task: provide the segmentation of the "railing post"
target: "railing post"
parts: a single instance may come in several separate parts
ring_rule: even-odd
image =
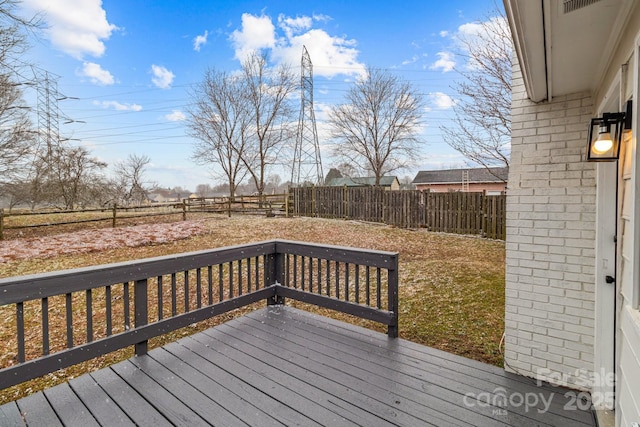
[[[398,300],[398,255],[394,255],[392,263],[393,265],[389,267],[388,272],[388,311],[392,312],[392,318],[387,331],[388,336],[392,338],[397,338],[399,333],[398,326],[398,311],[399,307]]]
[[[264,284],[275,285],[284,284],[284,267],[285,255],[276,251],[276,253],[270,254],[268,257],[269,264],[268,269],[269,273],[267,278],[268,282]],[[267,299],[267,305],[284,305],[285,301],[284,297],[275,295]]]
[[[148,324],[148,282],[146,278],[140,280],[136,280],[134,284],[134,304],[135,308],[134,315],[134,326],[137,328]],[[136,356],[146,355],[148,350],[148,343],[146,340],[135,344],[135,352]]]
[[[182,220],[185,221],[186,221],[187,217],[187,199],[183,199],[182,208]]]
[[[0,240],[2,240],[4,239],[3,235],[3,231],[4,225],[3,226],[4,218],[4,209],[2,208],[0,208]]]
[[[116,223],[117,207],[117,203],[114,203],[113,207],[112,220],[112,228],[114,228],[116,227]]]

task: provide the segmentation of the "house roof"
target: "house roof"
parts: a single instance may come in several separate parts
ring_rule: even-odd
[[[537,102],[550,99],[557,96],[584,91],[594,91],[603,79],[615,48],[620,42],[621,35],[633,9],[640,2],[624,0],[553,0],[546,1],[516,0],[503,0],[527,94],[532,101]]]
[[[506,182],[508,178],[508,167],[495,167],[493,168],[470,168],[438,170],[419,171],[413,181],[413,184],[445,184],[454,183],[458,184],[462,182],[463,171],[468,171],[469,179],[469,183],[495,183]]]
[[[345,186],[349,187],[366,186],[375,186],[375,177],[341,177],[339,178],[335,178],[326,183],[326,185],[331,186]],[[380,186],[385,187],[390,187],[395,181],[399,182],[396,176],[384,176],[380,178]]]

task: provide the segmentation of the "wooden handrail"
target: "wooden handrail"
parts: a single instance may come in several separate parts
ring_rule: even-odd
[[[264,299],[270,304],[283,303],[286,297],[387,324],[390,337],[398,336],[398,254],[394,253],[280,240],[263,242],[99,266],[19,277],[0,279],[0,310],[6,319],[12,310],[15,321],[2,325],[15,328],[15,340],[4,344],[7,351],[14,349],[16,364],[0,368],[0,388],[5,388],[72,365],[133,345],[137,355],[146,354],[149,339]],[[51,334],[52,330],[63,330],[62,334]]]

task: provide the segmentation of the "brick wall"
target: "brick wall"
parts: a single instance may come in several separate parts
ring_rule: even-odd
[[[512,147],[507,202],[505,352],[505,369],[545,380],[553,379],[575,388],[589,389],[593,362],[595,219],[595,165],[584,161],[588,127],[593,108],[591,96],[587,93],[574,94],[535,104],[527,99],[520,72],[516,67],[513,82],[512,130]]]

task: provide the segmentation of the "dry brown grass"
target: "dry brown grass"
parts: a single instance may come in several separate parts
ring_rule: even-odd
[[[409,340],[489,363],[501,365],[502,359],[498,347],[504,326],[504,242],[485,240],[473,237],[440,234],[419,230],[415,231],[359,222],[305,218],[214,217],[204,221],[208,232],[182,240],[136,247],[124,247],[88,253],[69,254],[42,259],[28,259],[11,261],[0,265],[0,277],[4,277],[88,266],[260,241],[276,238],[398,252],[400,261],[399,322],[400,337]],[[94,370],[131,356],[131,348],[1,391],[0,403],[52,385],[85,372]],[[156,346],[193,332],[227,320],[255,307],[246,307],[194,327],[190,327],[153,340],[150,346]],[[332,317],[383,330],[380,326],[344,315],[310,307],[316,311]],[[303,306],[291,301],[292,305]]]

